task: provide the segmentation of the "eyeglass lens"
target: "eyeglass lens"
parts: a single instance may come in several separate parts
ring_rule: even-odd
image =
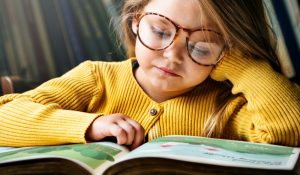
[[[140,20],[138,26],[138,35],[139,39],[144,45],[150,49],[155,50],[161,50],[165,49],[171,45],[174,40],[176,36],[177,30],[176,26],[169,20],[161,16],[154,14],[145,14]],[[204,65],[212,65],[217,63],[224,46],[224,42],[222,38],[217,34],[215,32],[201,29],[202,30],[197,30],[192,32],[188,38],[187,43],[187,48],[189,55],[193,60],[195,62]]]

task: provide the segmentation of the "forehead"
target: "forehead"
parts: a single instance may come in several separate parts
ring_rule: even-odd
[[[179,25],[190,29],[203,27],[205,28],[216,29],[215,25],[212,20],[208,16],[205,11],[196,0],[151,0],[150,3],[145,6],[144,11],[147,12],[152,12],[161,14],[169,18]]]

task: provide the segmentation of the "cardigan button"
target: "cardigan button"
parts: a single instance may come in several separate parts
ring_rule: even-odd
[[[151,108],[153,109],[150,109],[150,114],[151,116],[155,116],[158,112],[155,108]]]

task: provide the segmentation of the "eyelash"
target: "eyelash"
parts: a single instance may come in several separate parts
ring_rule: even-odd
[[[166,32],[161,31],[160,29],[156,29],[155,27],[151,26],[151,31],[160,38],[166,38],[166,36],[169,37],[171,36],[171,34]]]
[[[210,54],[210,52],[207,48],[201,47],[202,48],[197,47],[196,49],[195,45],[189,44],[188,46],[189,50],[193,50],[197,52],[197,53],[201,52],[200,53],[205,56]]]

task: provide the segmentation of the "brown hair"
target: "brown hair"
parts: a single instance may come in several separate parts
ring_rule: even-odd
[[[124,46],[127,50],[127,56],[130,57],[134,57],[135,55],[135,45],[136,37],[132,30],[132,22],[136,14],[142,11],[145,6],[151,1],[149,0],[126,0],[122,10],[121,18],[121,22],[119,23],[120,27],[116,27],[120,29],[118,32],[119,35],[122,40]]]
[[[280,72],[280,67],[276,50],[277,45],[274,33],[268,22],[267,14],[265,12],[263,0],[195,0],[215,22],[223,35],[229,49],[235,48],[245,55],[245,57],[249,57],[257,59],[264,59],[268,60],[276,71]],[[135,56],[135,45],[136,37],[132,31],[131,27],[133,18],[136,13],[141,12],[146,5],[151,1],[149,0],[126,0],[122,11],[121,32],[124,45],[127,49],[127,56],[131,57]],[[215,110],[207,122],[202,135],[213,137],[221,137],[221,133],[223,132],[224,126],[221,125],[225,119],[225,113],[226,107],[235,97],[231,94],[230,89],[233,86],[229,85],[227,90],[220,95],[219,104],[216,103]],[[230,54],[230,49],[226,52]]]

